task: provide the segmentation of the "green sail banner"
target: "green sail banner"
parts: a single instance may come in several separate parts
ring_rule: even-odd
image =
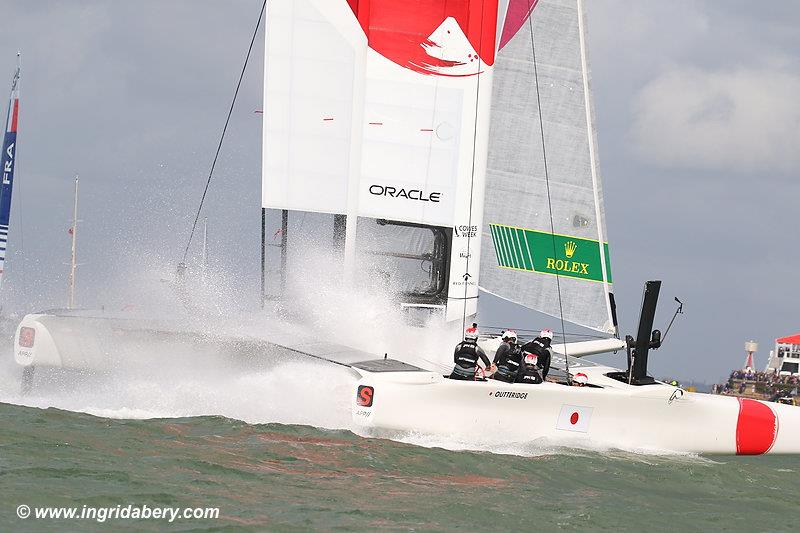
[[[491,233],[499,266],[503,268],[565,276],[593,281],[602,282],[603,276],[599,244],[597,240],[581,238],[495,224],[490,224]],[[611,283],[610,257],[608,244],[604,242],[605,263],[608,283]]]

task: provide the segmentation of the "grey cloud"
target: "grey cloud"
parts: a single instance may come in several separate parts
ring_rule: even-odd
[[[772,69],[758,68],[741,68],[731,71],[707,71],[691,67],[675,67],[647,84],[636,97],[631,135],[640,155],[660,165],[691,168],[712,168],[738,172],[758,170],[788,172],[800,164],[800,75]]]

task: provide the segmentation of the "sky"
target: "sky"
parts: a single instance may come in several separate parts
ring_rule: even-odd
[[[674,295],[686,304],[664,347],[650,356],[652,374],[715,382],[745,361],[744,342],[753,338],[761,344],[755,362],[762,367],[776,337],[800,332],[799,231],[800,157],[800,3],[789,0],[754,2],[742,0],[588,0],[589,46],[607,224],[622,331],[634,335],[644,280],[663,279],[662,296],[656,323],[663,331],[674,310]],[[136,2],[8,0],[0,12],[0,83],[14,71],[17,50],[22,51],[21,113],[9,260],[2,295],[4,309],[32,311],[66,304],[73,180],[80,175],[78,300],[82,306],[123,304],[137,296],[119,288],[169,277],[181,258],[260,7],[260,0],[199,1],[141,0]],[[205,206],[212,264],[227,273],[235,296],[246,300],[258,291],[260,202],[261,89],[263,41],[257,39]],[[530,320],[522,309],[485,297],[480,310],[493,321],[520,323]]]

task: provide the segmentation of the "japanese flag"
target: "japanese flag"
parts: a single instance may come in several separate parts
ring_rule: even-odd
[[[563,405],[561,409],[556,428],[562,430],[580,432],[584,433],[588,431],[591,419],[593,408],[570,405]]]

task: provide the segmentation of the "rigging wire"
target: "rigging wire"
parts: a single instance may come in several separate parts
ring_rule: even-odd
[[[538,72],[538,68],[536,58],[535,43],[532,19],[534,17],[528,17],[528,22],[531,40],[531,48],[533,61],[537,108],[542,146],[542,152],[547,194],[549,214],[554,257],[556,254],[556,244],[554,222],[549,179],[546,154],[545,136],[543,122]],[[561,332],[564,339],[564,350],[565,370],[568,383],[571,384],[571,379],[569,371],[569,358],[566,347],[566,337],[562,298],[560,286],[560,276],[556,270],[555,276],[556,278],[561,328]]]
[[[186,246],[183,254],[182,263],[185,263],[188,253],[211,181],[213,174],[229,123],[242,82],[249,60],[256,37],[263,18],[267,0],[264,0],[262,4],[261,9],[255,29],[253,33],[236,88],[227,116],[205,186]]]

